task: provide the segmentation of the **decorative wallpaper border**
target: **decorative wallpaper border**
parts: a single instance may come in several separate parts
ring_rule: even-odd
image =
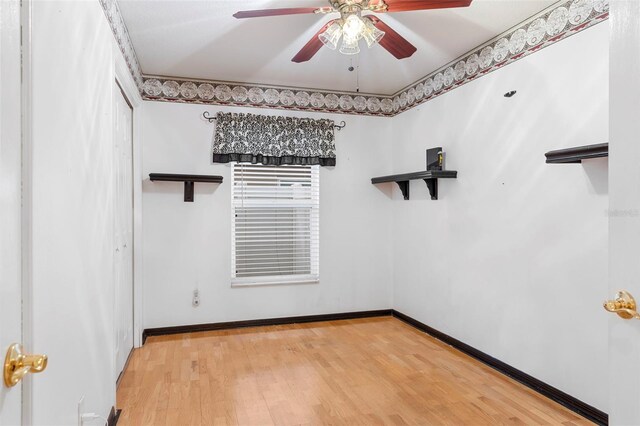
[[[130,72],[140,92],[142,93],[144,82],[140,65],[123,18],[116,0],[99,0],[111,29],[118,45],[124,57]]]
[[[569,0],[550,7],[517,26],[500,35],[426,76],[415,83],[393,95],[393,114],[398,114],[452,90],[564,39],[608,19],[609,13],[609,0]]]
[[[390,116],[394,114],[392,97],[381,95],[373,95],[315,90],[311,90],[300,88],[283,88],[272,86],[266,86],[210,81],[198,81],[182,79],[170,79],[159,77],[150,77],[144,76],[143,99],[148,100],[155,100],[220,105],[242,106],[323,112],[384,116]]]
[[[513,28],[472,50],[466,54],[424,77],[393,95],[365,94],[303,88],[289,88],[254,84],[149,76],[142,73],[132,44],[116,0],[99,0],[134,79],[144,100],[266,108],[379,116],[394,116],[454,89],[608,19],[609,13],[609,0],[569,0],[555,4]]]

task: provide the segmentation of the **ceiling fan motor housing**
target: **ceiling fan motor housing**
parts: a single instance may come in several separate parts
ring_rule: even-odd
[[[330,3],[334,11],[339,12],[343,15],[343,19],[347,15],[357,13],[359,13],[364,10],[378,11],[383,11],[387,9],[386,3],[382,0],[329,0]]]

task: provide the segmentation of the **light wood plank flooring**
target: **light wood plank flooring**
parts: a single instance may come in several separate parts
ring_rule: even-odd
[[[123,409],[118,426],[135,425],[311,425],[322,424],[343,425],[408,424],[417,425],[556,424],[573,425],[590,423],[581,417],[467,356],[394,318],[379,318],[250,328],[155,337],[150,337],[143,348],[135,350],[117,393],[117,407]]]

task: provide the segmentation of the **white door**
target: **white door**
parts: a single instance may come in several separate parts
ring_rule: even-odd
[[[640,300],[640,0],[614,0],[610,6],[610,123],[609,194],[610,203],[609,222],[609,300],[620,290],[625,290]],[[625,320],[614,314],[609,314],[609,375],[610,403],[609,407],[610,425],[640,425],[640,320]]]
[[[133,348],[133,218],[132,145],[132,109],[117,84],[114,106],[115,128],[114,134],[115,158],[115,174],[116,178],[115,191],[115,298],[116,341],[116,375],[120,376],[125,367],[129,355]]]
[[[20,35],[20,0],[2,0],[0,4],[0,355],[3,361],[7,350],[11,344],[22,342],[21,277],[22,249],[21,238],[21,132]],[[21,424],[22,383],[9,388],[0,379],[0,426]]]

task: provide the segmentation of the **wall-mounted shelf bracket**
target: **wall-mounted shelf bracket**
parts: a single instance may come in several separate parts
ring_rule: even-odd
[[[429,191],[432,200],[437,200],[438,198],[438,179],[424,179],[425,182]]]
[[[398,181],[396,182],[400,189],[405,200],[409,200],[410,198],[410,182],[408,181]]]
[[[194,200],[194,188],[195,186],[193,181],[185,181],[184,184],[184,201],[187,202],[193,202]]]
[[[184,202],[194,202],[194,182],[211,183],[223,183],[223,177],[216,175],[199,175],[177,174],[151,173],[149,177],[151,181],[163,181],[184,182]]]

